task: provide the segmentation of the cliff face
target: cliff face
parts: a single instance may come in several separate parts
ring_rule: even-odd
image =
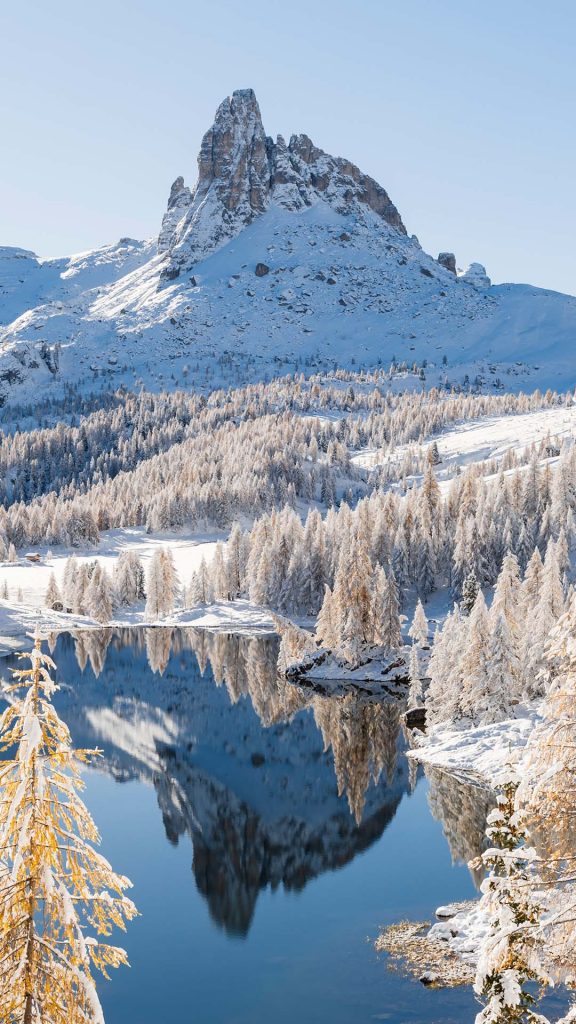
[[[220,105],[213,125],[204,136],[198,159],[198,180],[192,192],[185,186],[183,178],[177,178],[172,187],[158,242],[159,251],[171,256],[164,277],[173,279],[181,268],[189,266],[213,252],[268,209],[272,202],[294,213],[322,200],[340,214],[355,212],[361,216],[364,209],[369,209],[402,234],[407,234],[400,215],[384,189],[349,161],[330,156],[315,146],[306,135],[294,135],[287,146],[281,135],[275,142],[265,135],[259,107],[253,90],[237,90]]]

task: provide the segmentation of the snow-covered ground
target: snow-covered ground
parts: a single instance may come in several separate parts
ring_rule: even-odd
[[[539,720],[538,706],[517,708],[517,717],[489,725],[472,727],[463,725],[459,728],[438,727],[429,735],[414,734],[415,748],[408,752],[408,757],[444,770],[454,775],[473,780],[485,785],[496,785],[501,777],[507,775],[511,766],[517,765],[521,758],[530,734]]]
[[[188,537],[184,535],[171,533],[148,535],[144,528],[134,527],[104,532],[98,546],[90,551],[67,550],[59,548],[48,557],[44,549],[37,549],[42,557],[41,563],[31,563],[22,558],[16,563],[0,563],[0,586],[7,582],[10,600],[16,600],[20,590],[23,604],[36,608],[42,607],[50,576],[53,571],[57,582],[61,583],[67,558],[72,554],[81,563],[97,560],[111,574],[118,557],[124,551],[131,550],[138,554],[146,570],[155,550],[166,546],[172,551],[180,583],[187,586],[193,571],[197,569],[203,557],[208,564],[212,559],[217,541],[225,536],[218,533]]]

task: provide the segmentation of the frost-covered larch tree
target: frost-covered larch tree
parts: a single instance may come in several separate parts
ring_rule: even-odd
[[[101,623],[108,622],[112,616],[113,606],[112,584],[109,575],[97,562],[93,569],[84,597],[84,605],[87,613]]]
[[[113,584],[115,600],[121,606],[129,606],[145,598],[144,572],[142,564],[136,552],[130,551],[123,551],[119,556],[114,567],[113,576]]]
[[[453,722],[462,716],[462,660],[466,621],[462,617],[459,607],[455,606],[454,610],[448,614],[442,628],[436,632],[428,669],[431,681],[426,694],[427,724],[432,726],[445,722]]]
[[[99,970],[108,978],[108,969],[128,963],[125,951],[106,942],[115,926],[125,930],[125,922],[136,915],[135,907],[125,894],[131,882],[115,872],[95,848],[101,837],[80,795],[83,785],[80,772],[97,752],[72,749],[69,730],[59,718],[50,699],[57,688],[50,675],[55,663],[41,651],[41,639],[36,636],[32,653],[21,656],[30,660],[31,667],[14,672],[16,681],[6,689],[10,703],[0,719],[0,752],[12,755],[0,765],[0,1003],[2,1021],[29,1024],[104,1024],[92,970]]]
[[[489,707],[485,712],[482,720],[486,723],[505,719],[510,714],[512,706],[518,703],[520,692],[519,682],[520,670],[516,643],[502,610],[496,616],[488,643],[488,671],[490,679],[491,700]],[[492,607],[491,615],[495,612]]]
[[[491,675],[488,646],[490,637],[490,622],[484,596],[480,590],[477,597],[468,622],[465,641],[460,666],[462,682],[461,706],[464,715],[480,722],[492,721],[494,694],[494,685]]]
[[[338,626],[332,592],[329,587],[325,585],[324,599],[317,618],[316,625],[316,638],[318,643],[322,646],[329,647],[335,647],[338,643]]]
[[[474,987],[475,991],[486,1003],[476,1018],[476,1024],[547,1024],[546,1019],[534,1011],[536,998],[531,989],[534,985],[544,987],[552,981],[542,966],[542,948],[538,928],[542,912],[535,885],[534,865],[536,852],[526,844],[526,820],[515,804],[518,780],[511,771],[502,784],[495,809],[488,815],[487,834],[490,845],[481,858],[489,873],[481,885],[482,896],[480,908],[489,919],[489,929],[481,944]]]
[[[386,574],[380,565],[375,569],[373,610],[374,632],[374,643],[393,650],[402,647],[401,624],[402,620],[399,611],[399,597],[397,584],[392,569]]]
[[[542,864],[541,871],[548,885],[557,894],[546,923],[546,941],[560,981],[576,982],[576,894],[574,888],[574,852],[576,848],[576,807],[574,797],[576,790],[576,595],[572,593],[568,609],[552,631],[546,651],[546,657],[552,681],[541,707],[542,720],[530,737],[523,766],[524,774],[519,796],[530,822],[531,839],[535,846]]]
[[[178,580],[171,549],[157,549],[153,555],[147,577],[145,614],[148,618],[157,619],[168,615],[174,608],[178,590]]]

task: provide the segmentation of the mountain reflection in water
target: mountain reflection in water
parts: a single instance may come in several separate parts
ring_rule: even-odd
[[[124,630],[100,629],[52,637],[51,647],[57,666],[56,708],[70,728],[75,746],[100,747],[104,753],[101,765],[119,781],[137,778],[153,783],[168,840],[173,844],[187,834],[193,845],[193,870],[198,891],[205,897],[213,920],[230,934],[246,935],[251,925],[259,892],[266,887],[300,890],[313,878],[344,865],[381,836],[416,779],[403,753],[406,745],[401,728],[402,702],[366,699],[356,695],[325,697],[288,684],[276,674],[277,640],[273,637],[250,637],[185,629],[155,628]],[[434,814],[441,816],[454,853],[466,858],[480,851],[484,808],[463,791],[453,797],[445,777],[430,780]]]

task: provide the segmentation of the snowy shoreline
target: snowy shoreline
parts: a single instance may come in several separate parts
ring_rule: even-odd
[[[414,747],[407,752],[408,757],[426,765],[443,770],[463,780],[491,787],[495,786],[512,765],[518,766],[530,734],[540,720],[538,703],[519,707],[517,717],[488,725],[478,726],[463,725],[459,728],[436,727],[430,735],[413,734]]]
[[[21,648],[21,641],[38,627],[43,632],[58,632],[140,628],[182,628],[193,627],[212,632],[227,632],[243,635],[266,636],[273,635],[276,631],[273,619],[270,613],[243,600],[233,602],[217,601],[205,606],[177,611],[161,619],[151,620],[146,617],[143,608],[103,623],[88,617],[43,609],[37,609],[0,600],[0,657],[8,655]]]

